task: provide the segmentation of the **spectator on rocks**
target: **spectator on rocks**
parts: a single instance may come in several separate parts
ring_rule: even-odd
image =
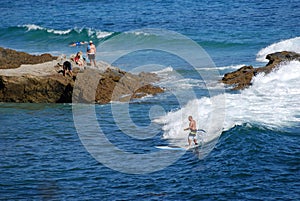
[[[69,61],[65,61],[63,64],[63,76],[66,76],[67,71],[72,78],[73,75],[72,70],[72,66],[70,62]]]
[[[80,51],[78,52],[77,53],[74,59],[74,62],[81,67],[82,66],[84,66],[85,62],[85,60],[82,55],[82,52]]]
[[[95,59],[96,49],[95,44],[94,46],[93,41],[89,41],[89,45],[87,47],[87,56],[90,62],[90,65],[94,65],[92,66],[96,67],[96,63]]]

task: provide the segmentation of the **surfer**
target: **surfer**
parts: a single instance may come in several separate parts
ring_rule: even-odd
[[[197,138],[197,130],[196,121],[192,118],[194,117],[190,116],[188,118],[189,122],[190,120],[189,127],[184,129],[186,132],[186,130],[190,130],[190,132],[188,136],[188,143],[190,147],[192,140],[194,141],[195,145],[198,145]]]

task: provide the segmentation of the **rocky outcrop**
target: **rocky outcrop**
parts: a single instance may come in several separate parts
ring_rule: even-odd
[[[56,103],[71,102],[72,88],[73,83],[69,81],[71,80],[61,78],[61,75],[37,76],[32,75],[12,76],[8,76],[0,75],[0,101],[4,102],[41,103]]]
[[[251,81],[253,77],[254,76],[259,73],[270,73],[270,72],[278,67],[280,63],[289,61],[294,60],[299,60],[300,62],[300,54],[293,52],[285,51],[281,51],[283,52],[278,52],[270,54],[269,53],[266,57],[269,61],[267,65],[263,67],[257,68],[252,67],[254,66],[245,66],[233,72],[225,74],[222,79],[221,81],[225,84],[233,86],[233,89],[236,90],[243,89],[251,85]]]
[[[31,55],[27,53],[23,52],[19,52],[14,50],[9,49],[5,49],[1,47],[0,48],[0,69],[4,69],[17,68],[21,66],[23,64],[37,64],[55,60],[58,58],[49,54],[35,55]]]
[[[87,69],[77,74],[76,79],[75,87],[73,93],[73,102],[87,103],[91,103],[95,102],[101,104],[108,103],[112,101],[127,102],[133,99],[140,98],[149,95],[156,95],[165,91],[161,88],[150,84],[158,80],[157,74],[148,73],[132,74],[121,70],[117,68],[108,68],[103,72],[93,69]]]
[[[158,93],[163,93],[163,89],[152,84],[158,80],[157,74],[147,73],[133,74],[121,70],[106,63],[102,62],[98,62],[98,68],[87,67],[86,69],[80,68],[75,66],[73,69],[73,76],[64,76],[60,73],[62,69],[61,65],[58,65],[58,61],[54,60],[46,63],[31,65],[21,65],[21,67],[13,69],[0,69],[0,102],[13,102],[48,103],[70,103],[73,101],[88,103],[96,103],[103,104],[108,103],[111,101],[129,101],[136,98],[140,98],[149,95],[154,95]]]

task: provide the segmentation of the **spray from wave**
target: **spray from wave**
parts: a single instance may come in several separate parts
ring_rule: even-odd
[[[25,28],[26,30],[26,32],[35,31],[41,31],[54,34],[57,35],[69,35],[79,37],[79,38],[88,36],[89,37],[93,37],[97,39],[100,39],[105,38],[113,34],[113,32],[109,32],[90,28],[80,28],[76,27],[72,29],[62,30],[58,30],[54,29],[46,28],[33,24],[25,24],[27,25],[18,26],[21,28]],[[80,41],[77,37],[77,39],[73,41]]]
[[[223,129],[228,130],[234,126],[248,123],[253,125],[262,126],[271,129],[279,129],[283,127],[288,127],[293,125],[299,123],[299,118],[300,108],[299,104],[300,96],[300,61],[292,61],[289,63],[283,64],[276,70],[267,75],[261,74],[257,75],[252,81],[253,85],[249,88],[244,90],[239,94],[226,94],[226,120]]]
[[[204,141],[210,141],[220,136],[222,131],[226,131],[238,125],[244,125],[255,126],[268,129],[279,130],[285,127],[292,127],[300,123],[300,108],[299,104],[300,96],[300,61],[291,61],[280,66],[272,72],[266,75],[262,73],[256,76],[252,81],[252,86],[238,93],[226,93],[224,97],[226,101],[225,112],[225,119],[222,126],[223,130],[218,130],[220,121],[209,121],[211,114],[223,108],[212,107],[212,102],[221,97],[205,97],[189,101],[184,107],[177,111],[172,111],[155,121],[163,125],[164,134],[163,137],[169,139],[175,139],[177,138],[186,139],[187,134],[183,130],[188,124],[187,116],[192,115],[196,120],[199,128],[211,131],[204,134]]]
[[[261,62],[265,62],[269,61],[265,59],[268,54],[281,51],[289,51],[300,52],[300,37],[296,37],[296,38],[289,39],[278,42],[270,45],[265,48],[264,48],[257,53],[256,60]]]
[[[64,35],[69,34],[72,30],[73,29],[64,30],[60,30],[50,29],[44,28],[40,26],[33,24],[29,24],[21,26],[18,27],[23,27],[27,29],[27,32],[32,31],[40,30],[45,31],[49,33],[52,33],[60,35]]]

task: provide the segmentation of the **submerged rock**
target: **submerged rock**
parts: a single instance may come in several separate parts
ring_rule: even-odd
[[[269,61],[267,65],[263,67],[257,68],[252,67],[254,66],[244,66],[237,70],[233,72],[225,74],[222,79],[221,82],[225,84],[230,85],[232,86],[234,90],[237,90],[246,88],[251,85],[251,81],[253,77],[254,76],[259,73],[269,73],[278,67],[280,63],[289,61],[294,60],[299,60],[300,62],[300,54],[293,52],[285,51],[281,51],[283,52],[278,52],[270,54],[269,53],[266,57]]]

